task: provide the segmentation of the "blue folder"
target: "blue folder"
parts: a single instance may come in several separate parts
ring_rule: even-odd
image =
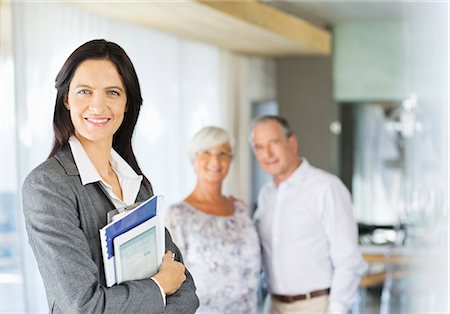
[[[157,203],[157,196],[155,195],[144,202],[134,209],[128,214],[123,217],[117,221],[114,222],[109,226],[105,230],[107,246],[108,258],[109,259],[114,256],[114,247],[113,242],[114,238],[150,219],[156,215]]]

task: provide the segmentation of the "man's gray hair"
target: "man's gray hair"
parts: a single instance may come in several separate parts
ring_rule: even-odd
[[[189,144],[188,153],[191,161],[193,161],[197,153],[201,151],[209,148],[227,143],[229,143],[231,147],[231,154],[234,155],[233,142],[228,132],[222,128],[212,126],[208,126],[201,129],[194,135]]]
[[[272,115],[265,115],[256,118],[253,120],[250,126],[250,136],[249,140],[251,144],[252,141],[251,136],[253,130],[256,125],[260,123],[269,121],[273,121],[277,123],[281,126],[283,132],[286,138],[288,138],[294,134],[287,120],[284,118],[280,116]]]

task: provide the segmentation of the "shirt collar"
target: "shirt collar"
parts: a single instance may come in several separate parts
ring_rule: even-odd
[[[138,175],[124,159],[113,149],[112,148],[111,153],[110,162],[113,169],[118,173],[119,177],[123,178],[127,178],[133,180],[139,180],[139,182],[143,179],[143,175]]]
[[[78,169],[82,184],[84,185],[95,182],[102,181],[101,177],[89,158],[83,147],[79,141],[75,136],[71,136],[68,141],[71,148],[75,163]]]
[[[105,183],[92,163],[83,147],[79,141],[74,135],[69,138],[69,144],[71,148],[74,159],[79,172],[82,183],[84,185],[95,182],[101,181]],[[128,164],[113,148],[111,152],[110,162],[112,167],[116,172],[118,176],[141,181],[143,176],[137,175],[133,169]]]
[[[284,181],[283,180],[282,184],[286,184],[289,186],[297,186],[295,185],[301,184],[300,183],[302,179],[311,167],[309,163],[306,158],[301,158],[302,161],[295,171]]]

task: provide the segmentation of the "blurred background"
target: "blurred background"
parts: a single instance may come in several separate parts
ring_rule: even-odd
[[[0,313],[48,313],[44,288],[25,233],[21,205],[21,186],[25,176],[48,156],[52,140],[52,116],[55,97],[54,80],[62,64],[73,50],[88,40],[102,38],[116,42],[126,50],[134,64],[140,79],[144,101],[134,138],[134,148],[142,170],[153,184],[155,193],[164,195],[166,206],[184,198],[194,186],[194,174],[187,155],[187,142],[197,130],[206,125],[223,126],[236,138],[237,155],[226,183],[226,191],[246,201],[254,208],[257,190],[268,179],[257,166],[248,143],[248,126],[253,117],[269,113],[287,117],[299,138],[300,152],[314,165],[337,174],[351,191],[360,233],[360,246],[369,267],[361,282],[357,301],[351,313],[449,313],[448,234],[449,221],[448,182],[449,144],[448,103],[448,25],[449,5],[447,1],[386,2],[300,1],[199,1],[152,1],[140,2],[0,1],[0,166]]]

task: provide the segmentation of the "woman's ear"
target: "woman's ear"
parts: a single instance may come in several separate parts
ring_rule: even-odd
[[[70,106],[68,101],[68,97],[67,94],[64,98],[64,105],[66,108],[66,109],[70,111]]]

